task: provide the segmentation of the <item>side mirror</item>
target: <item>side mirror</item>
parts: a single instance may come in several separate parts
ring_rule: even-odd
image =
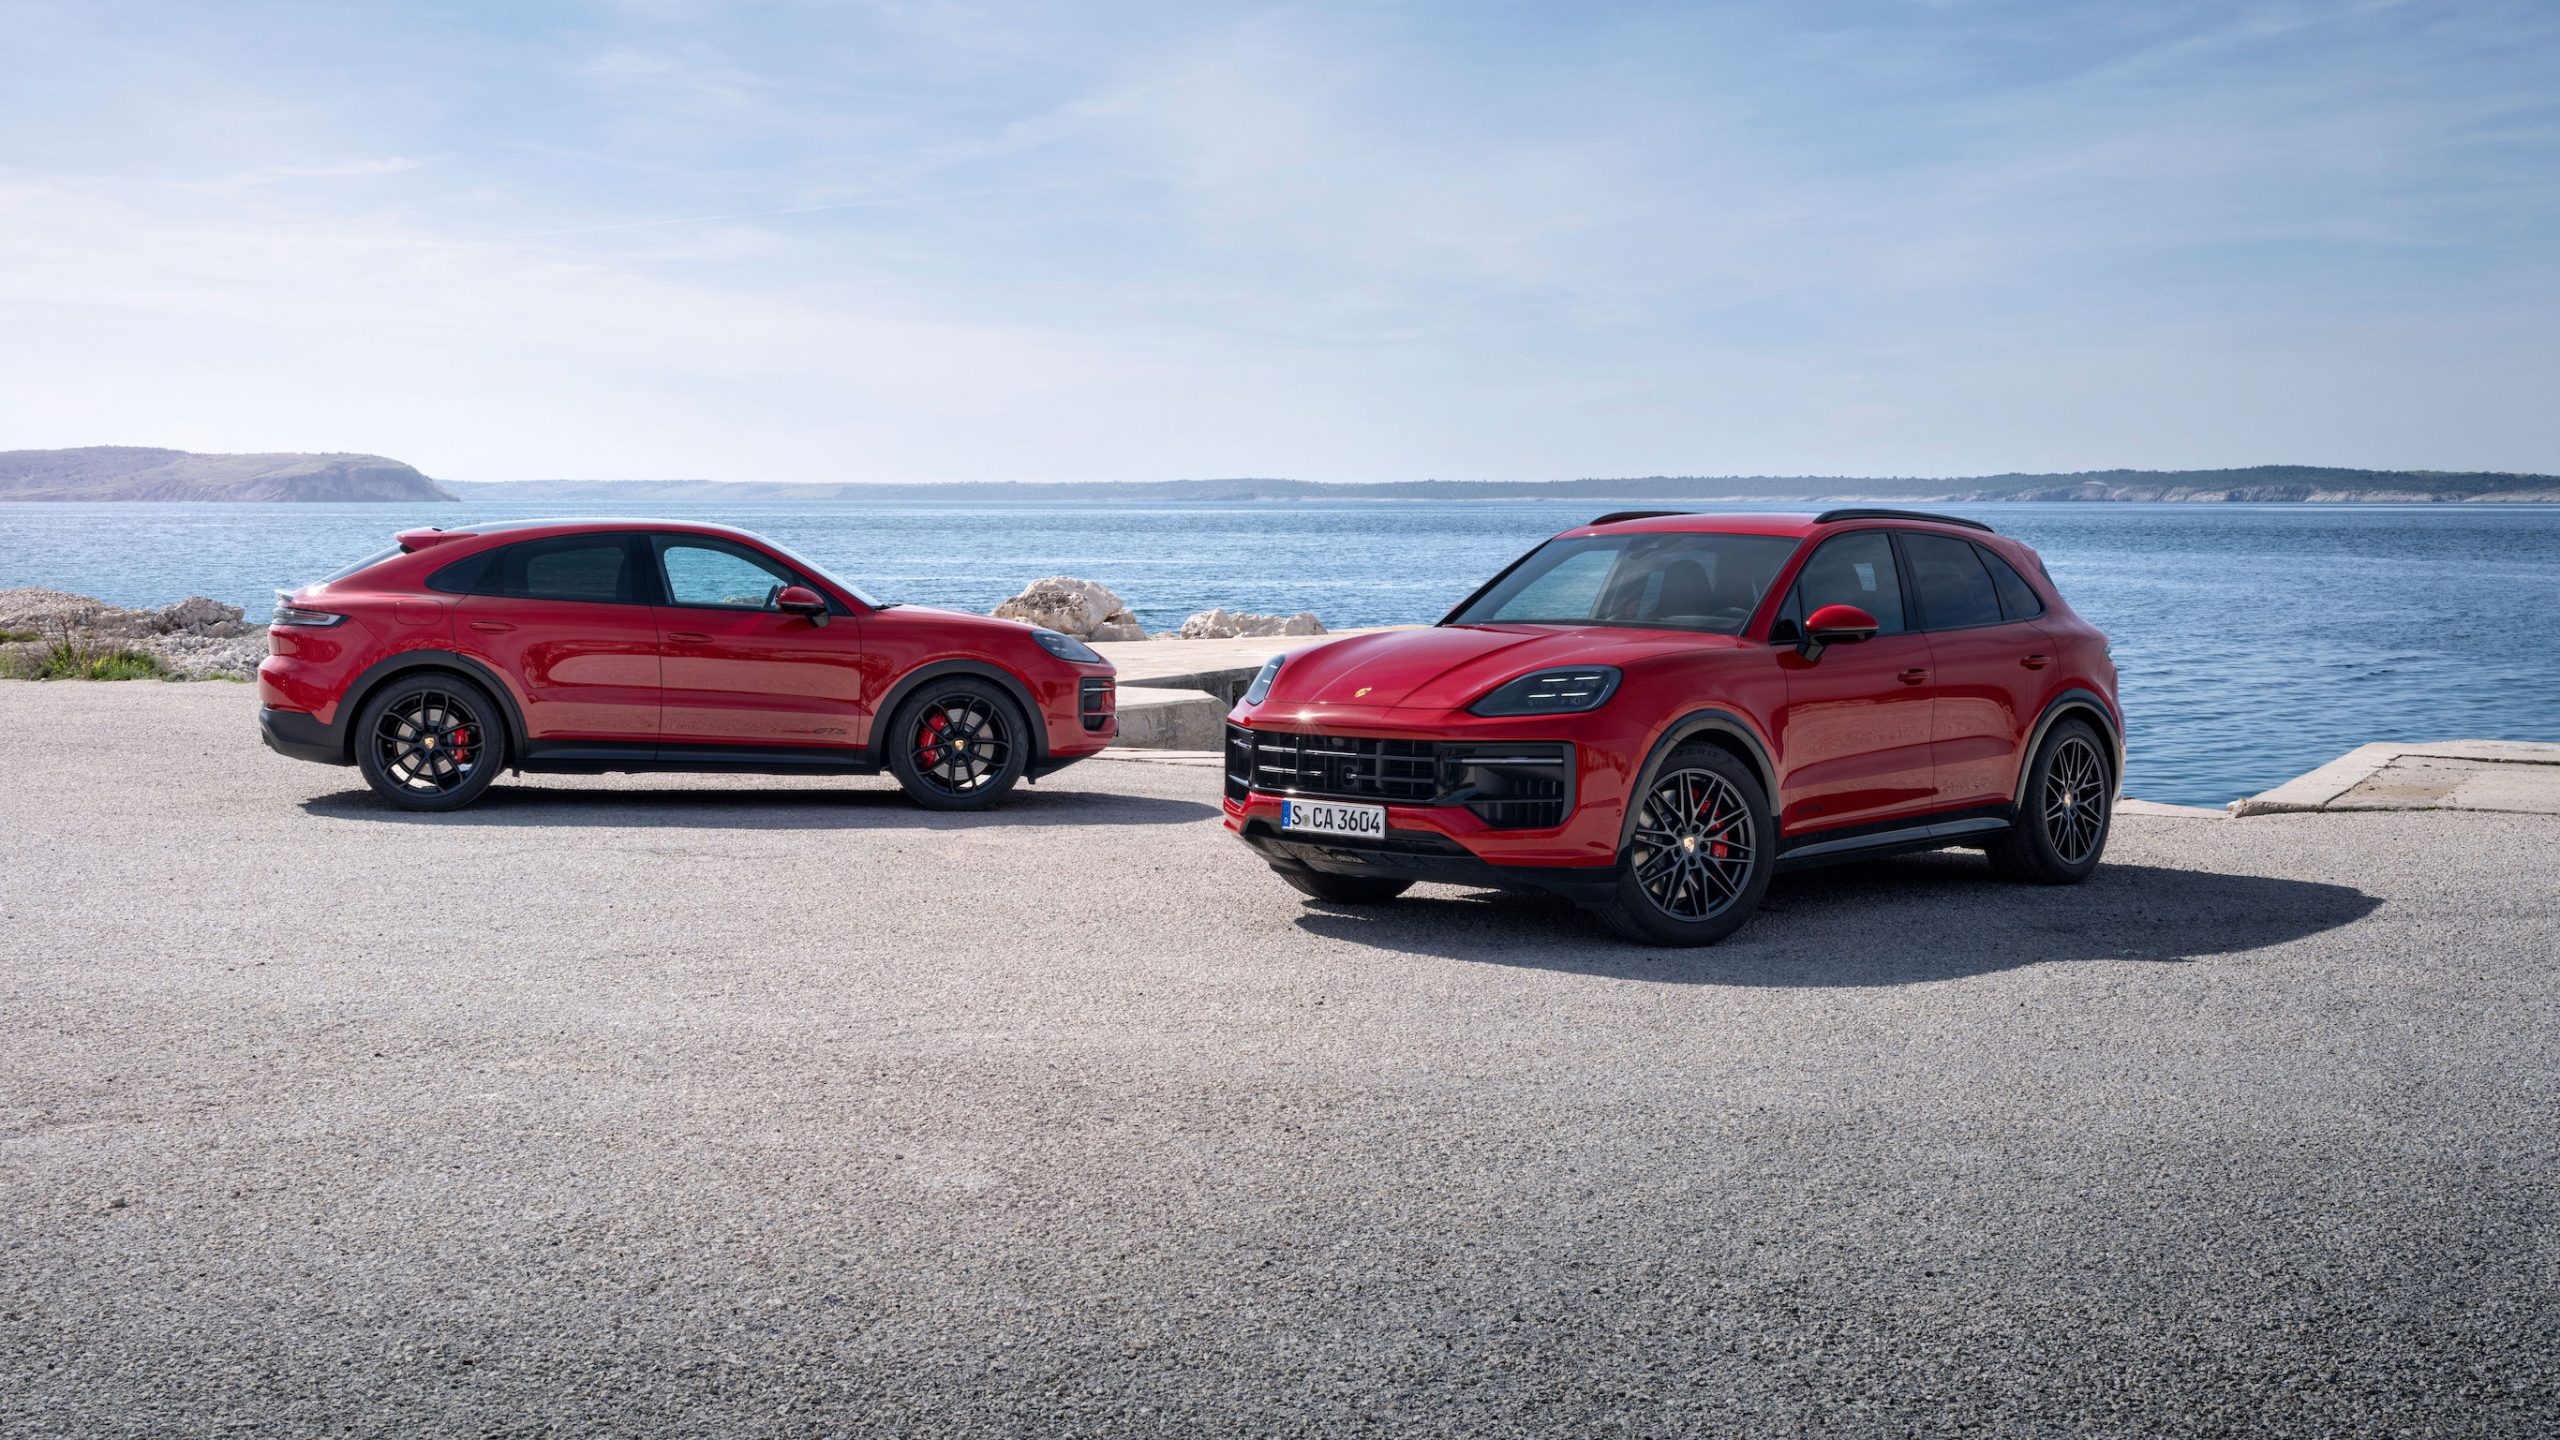
[[[1817,659],[1828,645],[1861,642],[1874,638],[1881,626],[1873,615],[1859,607],[1845,604],[1829,604],[1818,608],[1806,619],[1799,649],[1809,661]]]
[[[810,588],[791,584],[780,589],[775,598],[775,607],[782,611],[808,616],[816,626],[824,627],[829,619],[827,604],[823,598]]]

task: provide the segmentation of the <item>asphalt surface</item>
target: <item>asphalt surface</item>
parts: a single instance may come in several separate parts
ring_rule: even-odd
[[[799,783],[648,777],[514,782],[462,816],[418,820],[376,807],[352,774],[267,755],[242,686],[0,684],[0,1423],[6,1435],[271,1434],[2548,1435],[2559,1429],[2560,819],[2454,814],[2124,820],[2099,878],[2074,892],[2012,889],[1960,854],[1780,880],[1768,911],[1720,949],[1685,956],[1623,947],[1567,906],[1438,889],[1362,912],[1303,902],[1218,829],[1212,770],[1095,761],[974,820],[925,815],[878,781]]]

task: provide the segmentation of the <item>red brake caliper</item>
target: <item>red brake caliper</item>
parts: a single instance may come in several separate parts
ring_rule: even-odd
[[[471,734],[467,726],[455,730],[450,738],[450,757],[458,765],[468,765],[470,761]]]
[[[940,747],[941,738],[948,725],[948,717],[940,711],[936,711],[925,722],[920,733],[920,750],[928,757],[920,768],[930,769],[943,762]]]
[[[1709,852],[1710,859],[1725,859],[1728,853],[1725,841],[1719,839],[1710,841]],[[1717,830],[1716,816],[1711,814],[1707,818],[1707,823],[1711,831]],[[1706,803],[1702,803],[1701,810],[1705,810],[1708,803],[1712,804],[1715,797],[1711,795]]]

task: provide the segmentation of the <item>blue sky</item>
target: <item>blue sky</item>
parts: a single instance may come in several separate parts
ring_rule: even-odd
[[[811,480],[1535,477],[1672,473],[1908,474],[2273,463],[2560,470],[2560,10],[2546,3],[1423,5],[514,4],[0,3],[0,448],[101,443],[380,451],[449,478],[640,477]]]

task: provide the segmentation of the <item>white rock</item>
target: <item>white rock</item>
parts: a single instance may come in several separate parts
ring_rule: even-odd
[[[163,633],[182,633],[190,635],[232,637],[248,634],[250,627],[245,624],[243,608],[200,596],[192,596],[176,604],[162,608],[152,619],[152,627]]]
[[[1146,638],[1142,627],[1114,591],[1096,582],[1064,576],[1033,581],[1018,595],[995,608],[994,616],[1049,628],[1077,638],[1097,640],[1132,640]]]
[[[1318,635],[1329,632],[1312,612],[1301,611],[1287,617],[1228,611],[1218,608],[1192,615],[1181,625],[1180,636],[1185,639],[1215,639]]]

